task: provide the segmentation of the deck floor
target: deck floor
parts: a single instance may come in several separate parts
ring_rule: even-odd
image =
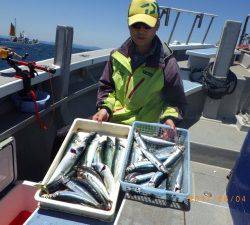
[[[191,164],[191,171],[192,189],[190,197],[191,199],[190,211],[185,211],[171,207],[163,208],[156,207],[132,200],[124,199],[115,224],[124,225],[151,225],[149,224],[160,225],[201,225],[229,225],[233,224],[228,206],[227,204],[225,190],[226,190],[227,180],[226,176],[230,170],[224,168],[193,162]],[[209,199],[203,193],[211,195]]]

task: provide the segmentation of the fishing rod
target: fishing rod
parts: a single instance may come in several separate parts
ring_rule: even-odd
[[[16,71],[16,77],[24,78],[27,76],[34,79],[35,75],[38,75],[37,71],[35,69],[47,72],[55,75],[56,69],[45,65],[40,65],[38,64],[34,61],[23,61],[21,60],[25,60],[28,56],[30,54],[26,53],[22,56],[13,51],[12,49],[4,47],[0,48],[0,57],[4,60],[6,60],[9,65]],[[22,69],[18,66],[25,66],[29,68],[29,71],[25,70],[27,69]],[[18,58],[22,59],[20,60],[14,59],[14,57]],[[29,72],[29,74],[26,73]]]
[[[23,85],[24,89],[20,96],[24,97],[27,96],[31,98],[31,99],[34,103],[34,108],[36,119],[39,123],[41,128],[46,130],[48,128],[47,127],[41,120],[39,109],[37,102],[37,98],[36,91],[32,88],[31,83],[31,79],[38,75],[37,69],[38,70],[43,71],[49,73],[51,76],[56,73],[56,69],[45,65],[42,65],[38,64],[34,61],[23,61],[28,57],[28,53],[26,53],[22,56],[18,54],[11,49],[6,47],[0,47],[0,58],[1,58],[6,61],[9,65],[11,67],[15,70],[15,77],[23,80]],[[21,68],[18,66],[26,66],[26,68]],[[51,81],[50,80],[52,94],[53,94]],[[20,60],[14,59],[14,57],[17,58],[22,59]]]

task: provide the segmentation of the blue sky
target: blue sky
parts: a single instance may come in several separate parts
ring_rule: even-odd
[[[74,26],[74,43],[89,46],[97,46],[103,48],[119,46],[129,35],[127,24],[127,11],[130,0],[72,0],[68,1],[50,0],[44,0],[40,1],[34,0],[13,0],[9,1],[1,1],[0,8],[0,35],[7,35],[10,22],[17,18],[17,29],[20,31],[24,30],[27,35],[31,38],[35,38],[46,41],[55,41],[56,24]],[[243,22],[245,17],[250,13],[250,0],[205,0],[158,0],[159,5],[210,13],[218,15],[213,24],[208,38],[209,42],[214,43],[219,39],[225,20],[235,20]],[[172,40],[184,41],[188,37],[188,32],[191,28],[193,17],[185,15],[179,19],[176,31]],[[191,41],[201,41],[203,34],[208,23],[208,19],[205,19],[201,29],[195,29]],[[162,40],[167,40],[171,26],[166,27],[162,24],[158,33]],[[170,26],[173,22],[175,15],[174,12],[170,20]]]

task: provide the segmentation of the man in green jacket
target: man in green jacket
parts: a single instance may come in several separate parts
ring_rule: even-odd
[[[119,49],[112,51],[99,82],[99,87],[97,99],[97,112],[92,119],[100,122],[107,121],[131,125],[135,120],[147,122],[161,122],[175,129],[175,123],[183,119],[184,108],[186,104],[186,100],[182,82],[179,73],[179,69],[176,60],[173,56],[171,51],[166,44],[162,44],[156,33],[159,27],[159,7],[156,0],[132,0],[129,8],[128,17],[128,22],[130,33],[130,37]]]

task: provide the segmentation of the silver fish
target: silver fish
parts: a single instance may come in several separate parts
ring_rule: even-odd
[[[153,154],[148,151],[146,146],[144,142],[140,136],[140,134],[138,130],[135,133],[134,131],[134,135],[136,142],[140,145],[140,149],[145,156],[150,161],[156,166],[158,170],[164,173],[168,172],[167,171],[159,159],[156,158]]]
[[[143,160],[144,159],[145,159],[143,154],[140,150],[139,148],[140,148],[138,144],[136,144],[138,143],[134,141],[133,144],[131,152],[131,158],[130,163],[132,163]]]
[[[96,164],[92,164],[92,166],[101,176],[106,187],[109,194],[113,193],[115,186],[115,181],[113,176],[109,167],[104,164],[100,163],[94,163]]]
[[[166,177],[168,175],[165,173],[163,173],[159,171],[157,172],[153,175],[148,183],[148,186],[151,187],[158,187],[161,183]]]
[[[115,153],[112,166],[112,170],[114,177],[115,180],[119,180],[120,178],[123,166],[123,160],[125,157],[126,151],[125,153],[127,142],[128,141],[124,139],[116,138],[115,141]]]
[[[174,148],[175,150],[173,152],[163,163],[164,166],[168,172],[167,173],[163,173],[159,171],[155,173],[155,174],[149,182],[149,186],[152,187],[158,187],[158,186],[162,181],[165,177],[169,175],[172,168],[170,167],[177,163],[180,158],[181,157],[184,150],[184,148],[176,145]]]
[[[153,137],[141,134],[142,139],[147,142],[157,145],[163,145],[170,146],[168,145],[172,146],[176,144],[175,143],[164,140],[160,138]]]
[[[86,170],[84,168],[81,172],[81,175],[83,179],[85,179],[92,184],[96,191],[100,191],[101,195],[102,194],[106,201],[111,202],[112,202],[108,192],[104,184],[100,178],[99,180],[99,177],[95,175],[97,173],[95,172],[90,171],[90,169]]]
[[[164,179],[163,180],[158,187],[158,188],[165,189],[166,190],[169,186],[169,177],[167,177]]]
[[[135,172],[151,172],[155,170],[153,169],[156,169],[155,165],[153,165],[146,157],[143,161],[139,161],[139,162],[132,163],[126,168],[126,172],[128,173]],[[155,154],[156,158],[157,158],[162,161],[166,160],[171,154],[166,152],[162,152],[158,153],[158,152]]]
[[[175,186],[174,187],[174,191],[178,193],[180,193],[182,185],[183,173],[183,166],[181,162],[181,166],[180,166],[176,180]]]
[[[68,202],[73,203],[85,204],[98,208],[102,207],[98,204],[96,206],[96,204],[90,201],[89,200],[89,199],[84,196],[78,194],[72,191],[62,190],[64,191],[58,191],[52,194],[47,194],[42,196],[45,198],[50,199],[54,199]]]
[[[134,173],[131,173],[127,175],[126,174],[125,181],[130,181],[131,179],[132,178],[138,175],[140,175],[140,173],[136,172],[132,172]]]
[[[184,150],[184,146],[180,146],[176,145],[175,147],[174,145],[174,150],[172,154],[163,162],[163,164],[165,168],[169,167],[177,162],[183,154]]]
[[[98,146],[97,147],[95,155],[93,162],[96,163],[102,162],[102,157],[103,151],[105,151],[107,144],[107,136],[104,135],[100,137]]]
[[[113,161],[115,150],[115,144],[113,140],[115,138],[111,137],[107,137],[107,144],[106,149],[101,153],[103,153],[102,156],[103,156],[102,159],[103,163],[109,167],[111,170]]]
[[[81,155],[89,144],[92,141],[96,134],[96,132],[93,132],[89,134],[84,132],[80,132],[79,130],[73,137],[71,144],[67,147],[66,152],[66,153],[55,170],[48,183],[48,184],[55,180],[56,179],[58,179],[61,175],[66,174],[69,172],[76,162]]]
[[[44,184],[38,183],[34,185],[36,187],[40,189],[48,194],[54,193],[55,192],[59,190],[60,189],[64,188],[64,186],[62,180],[62,175],[60,178],[55,180],[48,184]],[[71,170],[67,175],[67,177],[71,178],[72,177],[75,175],[75,171],[73,170]]]
[[[163,161],[167,159],[171,154],[172,153],[165,152],[161,151],[163,152],[158,152],[158,150],[156,154],[155,152],[155,157],[159,159],[161,161]],[[146,161],[150,161],[146,158],[141,161],[141,162]]]
[[[169,146],[165,147],[157,148],[155,151],[156,154],[166,153],[169,154],[173,152],[174,150],[174,146]]]
[[[149,180],[154,176],[155,172],[149,172],[151,173],[136,175],[137,176],[132,176],[129,181],[129,182],[137,184],[143,183]]]
[[[135,172],[151,172],[155,170],[156,169],[158,169],[149,161],[139,161],[141,162],[136,162],[131,164],[126,168],[126,172],[128,173]]]
[[[100,191],[94,189],[96,188],[92,185],[93,184],[89,182],[85,179],[79,178],[72,178],[72,180],[78,183],[83,186],[87,189],[89,193],[91,193],[94,198],[100,203],[103,209],[108,210],[112,207],[111,206],[109,202],[107,201],[106,200],[100,192]]]
[[[51,182],[50,184],[46,185],[40,183],[33,185],[36,187],[39,189],[40,189],[47,194],[50,194],[55,192],[64,187],[63,182],[62,184],[62,179],[60,178],[58,179],[57,179]]]
[[[81,196],[82,196],[86,199],[88,199],[88,201],[94,203],[92,204],[97,205],[99,204],[92,196],[85,187],[76,182],[77,181],[72,180],[69,178],[65,176],[62,176],[62,181],[65,186],[72,191],[80,195]]]
[[[81,166],[87,165],[85,166],[90,167],[93,161],[97,148],[99,144],[100,135],[98,133],[95,138],[92,141],[88,147],[85,154],[85,158],[84,156],[83,159],[79,164]]]

